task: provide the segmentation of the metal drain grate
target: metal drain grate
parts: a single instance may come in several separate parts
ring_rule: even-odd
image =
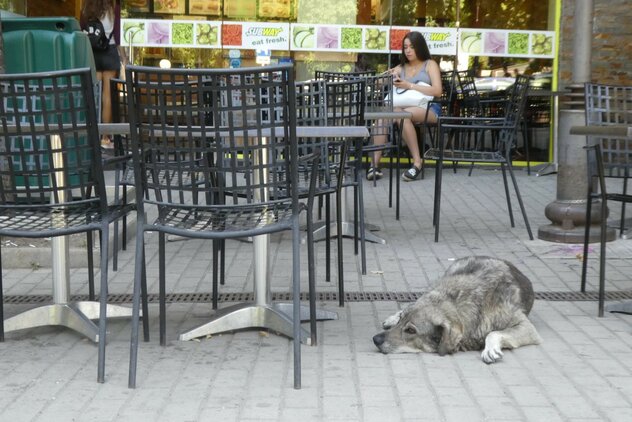
[[[401,302],[411,302],[416,300],[424,293],[420,292],[346,292],[344,301],[354,302],[390,301]],[[553,301],[597,301],[599,292],[591,291],[583,293],[572,291],[556,292],[535,292],[536,300]],[[211,303],[211,293],[171,293],[166,296],[166,303]],[[4,304],[36,304],[49,303],[53,298],[49,295],[8,295],[4,297]],[[220,293],[219,302],[246,302],[254,300],[253,293]],[[606,300],[621,300],[632,299],[632,290],[606,292]],[[113,294],[108,297],[108,303],[132,303],[132,294]],[[338,301],[338,296],[337,292],[318,292],[317,301]],[[290,293],[279,292],[271,294],[274,301],[291,301]],[[88,295],[72,295],[71,301],[83,301],[88,300]],[[157,294],[148,294],[148,303],[158,303],[159,299]],[[307,293],[301,293],[301,300],[308,300]]]

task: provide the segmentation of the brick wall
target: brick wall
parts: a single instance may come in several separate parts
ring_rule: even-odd
[[[632,8],[630,0],[593,0],[594,2],[591,68],[591,80],[595,82],[625,85],[632,85],[632,23]],[[575,0],[563,0],[562,7],[560,48],[560,64],[559,68],[560,88],[572,83],[572,43],[574,19]]]

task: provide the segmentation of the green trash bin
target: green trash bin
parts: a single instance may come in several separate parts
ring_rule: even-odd
[[[100,110],[100,85],[96,80],[96,73],[93,54],[87,35],[81,31],[80,24],[75,18],[68,17],[8,18],[2,20],[2,26],[4,42],[4,51],[5,71],[12,74],[41,72],[89,67],[93,70],[93,76],[95,96],[97,103],[97,110]],[[45,136],[40,139],[30,139],[31,143],[41,143],[45,141]],[[16,185],[24,185],[24,180],[15,180]],[[33,99],[36,108],[39,99]],[[35,165],[35,163],[26,163],[26,165]],[[46,162],[39,165],[47,166]]]
[[[4,41],[4,56],[6,73],[25,73],[88,67],[95,69],[93,53],[87,35],[82,32],[78,21],[71,17],[47,17],[45,18],[6,18],[2,20],[2,26]]]

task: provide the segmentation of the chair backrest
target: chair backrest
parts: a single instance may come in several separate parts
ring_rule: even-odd
[[[127,93],[127,88],[125,80],[117,78],[112,78],[110,81],[110,87],[112,110],[112,114],[113,122],[120,123],[128,122]]]
[[[348,72],[327,71],[319,70],[315,70],[315,79],[320,80],[324,80],[328,82],[338,82],[350,79],[354,79],[359,77],[374,76],[376,71],[370,70],[366,71]]]
[[[509,161],[511,152],[515,145],[517,134],[519,130],[526,103],[530,81],[530,77],[525,75],[518,75],[511,89],[509,96],[504,103],[505,110],[504,115],[503,129],[499,131],[498,142],[498,149],[504,152],[505,156]]]
[[[475,78],[467,71],[457,72],[457,76],[459,96],[459,113],[461,117],[474,116],[480,116],[481,114],[480,96],[476,87]]]
[[[542,127],[549,126],[551,121],[551,95],[535,96],[528,95],[527,103],[525,107],[524,118],[529,127]],[[536,92],[540,92],[545,93],[545,91],[550,90],[550,86],[546,86],[541,84],[537,84],[534,78],[530,82],[529,92],[535,93]]]
[[[295,83],[296,89],[296,104],[297,126],[325,126],[327,122],[325,80],[313,80],[311,81],[303,81]],[[331,183],[331,172],[329,171],[331,163],[330,156],[329,139],[320,137],[302,137],[298,139],[298,151],[299,157],[308,155],[317,152],[319,155],[319,165],[317,175],[310,171],[311,165],[299,165],[299,180],[304,188],[308,186],[311,178],[316,177],[315,187],[317,191],[330,190],[332,186]]]
[[[452,116],[454,113],[455,104],[457,97],[457,73],[454,71],[441,71],[442,91],[441,98],[434,98],[441,106],[441,116]]]
[[[26,74],[0,74],[0,114],[2,122],[0,129],[0,207],[21,206],[50,206],[51,200],[60,205],[75,201],[100,202],[103,207],[107,206],[106,197],[99,139],[97,109],[90,68]]]
[[[296,105],[297,125],[302,126],[322,126],[326,125],[326,109],[325,80],[315,80],[313,81],[304,81],[296,82]]]
[[[229,205],[246,202],[264,202],[270,199],[291,196],[298,209],[298,193],[291,180],[297,180],[296,99],[293,68],[291,64],[252,68],[228,69],[163,69],[135,66],[128,66],[126,75],[130,112],[130,119],[136,180],[142,180],[142,186],[156,196],[148,202],[158,205],[181,206]],[[142,193],[137,193],[137,201],[147,203]]]
[[[362,79],[354,79],[338,82],[326,82],[325,86],[326,90],[327,125],[334,126],[364,126],[365,122],[364,118],[365,106],[366,82]],[[347,155],[348,149],[348,141],[344,139],[333,139],[332,142],[341,142],[341,148],[333,149],[334,153],[340,154],[339,158],[332,155],[331,160],[334,162],[344,162],[346,168],[352,168],[358,171],[361,164],[362,150],[364,139],[356,138],[352,140],[352,149],[355,153],[352,155]]]
[[[586,125],[632,125],[632,86],[621,86],[592,83],[585,83]],[[599,170],[596,166],[601,166],[601,174],[607,177],[632,177],[632,140],[626,138],[604,137],[590,137],[589,144],[599,146],[598,163],[589,153],[589,168],[595,176]]]

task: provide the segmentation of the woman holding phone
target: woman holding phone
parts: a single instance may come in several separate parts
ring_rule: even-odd
[[[389,70],[393,77],[393,84],[396,90],[414,90],[433,97],[440,97],[442,93],[441,73],[438,64],[431,57],[427,43],[421,33],[415,31],[407,33],[403,40],[402,47],[401,64]],[[408,148],[413,161],[413,166],[402,174],[402,180],[411,181],[418,179],[421,173],[422,159],[414,124],[426,121],[436,123],[440,113],[440,104],[431,104],[428,111],[424,108],[415,106],[394,109],[398,111],[404,110],[411,113],[411,119],[403,119],[402,137]],[[382,151],[376,151],[373,157],[373,164],[367,173],[367,180],[379,179],[383,176],[379,167]],[[384,144],[386,141],[385,137],[376,137],[375,144]],[[417,82],[425,82],[428,86],[418,86]]]

